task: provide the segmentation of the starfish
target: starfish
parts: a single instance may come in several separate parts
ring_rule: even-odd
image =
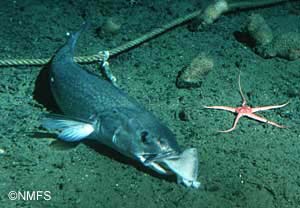
[[[289,103],[289,101],[283,104],[279,105],[275,105],[258,107],[251,107],[247,105],[247,102],[245,97],[242,91],[240,81],[240,74],[238,82],[239,86],[239,91],[243,101],[242,106],[234,108],[235,107],[223,106],[204,106],[204,108],[213,109],[223,110],[232,112],[233,113],[237,114],[233,125],[232,128],[228,129],[229,130],[219,131],[220,132],[229,132],[234,130],[235,129],[240,118],[245,116],[258,121],[270,124],[279,128],[286,128],[285,126],[281,125],[280,125],[265,118],[261,116],[256,115],[255,112],[262,111],[264,111],[274,109],[281,108],[285,106]]]

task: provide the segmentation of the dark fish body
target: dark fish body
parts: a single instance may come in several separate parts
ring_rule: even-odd
[[[74,49],[79,33],[72,35],[65,46],[59,50],[52,60],[50,74],[50,83],[52,92],[58,105],[63,112],[67,115],[88,119],[90,115],[96,114],[115,107],[133,108],[139,110],[140,108],[137,102],[129,97],[122,91],[107,81],[102,79],[96,75],[83,69],[73,61]]]
[[[72,35],[67,42],[55,55],[52,60],[49,75],[50,87],[56,102],[58,106],[65,116],[48,116],[43,122],[43,126],[50,130],[59,130],[59,138],[66,141],[77,141],[87,138],[94,139],[109,146],[127,156],[137,160],[156,171],[165,174],[171,172],[175,173],[178,177],[179,181],[188,186],[199,187],[200,183],[196,181],[198,167],[196,163],[198,163],[196,150],[192,148],[182,152],[177,143],[174,134],[151,113],[124,92],[107,81],[94,74],[83,69],[73,61],[74,49],[77,39],[86,26],[84,25],[78,32]],[[189,171],[180,169],[187,164],[179,164],[183,161],[193,163],[188,165]]]

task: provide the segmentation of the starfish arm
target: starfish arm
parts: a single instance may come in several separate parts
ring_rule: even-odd
[[[244,115],[255,120],[259,120],[258,121],[270,124],[279,128],[286,128],[285,126],[281,125],[280,125],[265,118],[254,114],[253,113],[249,113],[249,114]]]
[[[281,108],[287,105],[288,103],[289,105],[289,101],[281,105],[274,105],[270,106],[256,107],[252,108],[252,112],[254,113],[255,112],[268,110],[272,109]]]
[[[204,108],[211,109],[223,110],[228,111],[235,113],[236,112],[236,108],[225,106],[203,106]]]
[[[238,114],[236,117],[233,125],[232,128],[231,128],[227,130],[222,131],[218,131],[218,132],[222,132],[225,133],[233,131],[235,129],[240,118],[244,116],[243,114]]]

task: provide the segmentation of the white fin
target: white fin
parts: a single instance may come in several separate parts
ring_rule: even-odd
[[[139,161],[145,165],[146,166],[157,172],[161,174],[168,174],[167,170],[165,170],[162,166],[161,168],[160,164],[153,162],[146,162],[146,158],[145,157],[141,155],[142,156],[138,156]]]
[[[178,183],[182,183],[186,186],[188,187],[199,188],[201,184],[197,179],[198,175],[198,160],[197,151],[195,148],[191,148],[186,150],[180,154],[179,159],[166,159],[162,161],[177,175],[177,177]]]
[[[49,115],[43,119],[42,124],[43,127],[48,130],[58,130],[59,132],[58,137],[62,140],[70,142],[79,141],[89,136],[95,129],[93,124],[91,123],[86,122],[77,120],[70,119],[66,117],[58,115]]]

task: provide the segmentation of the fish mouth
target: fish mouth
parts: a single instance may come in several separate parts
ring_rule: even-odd
[[[173,151],[169,151],[157,154],[151,155],[153,154],[147,155],[144,164],[161,173],[167,174],[169,172],[176,174],[177,178],[177,182],[184,185],[188,187],[196,188],[200,188],[200,183],[197,179],[198,175],[198,157],[196,148],[190,148],[180,153]]]
[[[173,151],[168,151],[164,152],[155,154],[148,154],[143,156],[146,158],[144,162],[145,165],[148,165],[154,162],[158,162],[158,163],[167,159],[177,159],[179,158],[179,154],[177,152]]]

